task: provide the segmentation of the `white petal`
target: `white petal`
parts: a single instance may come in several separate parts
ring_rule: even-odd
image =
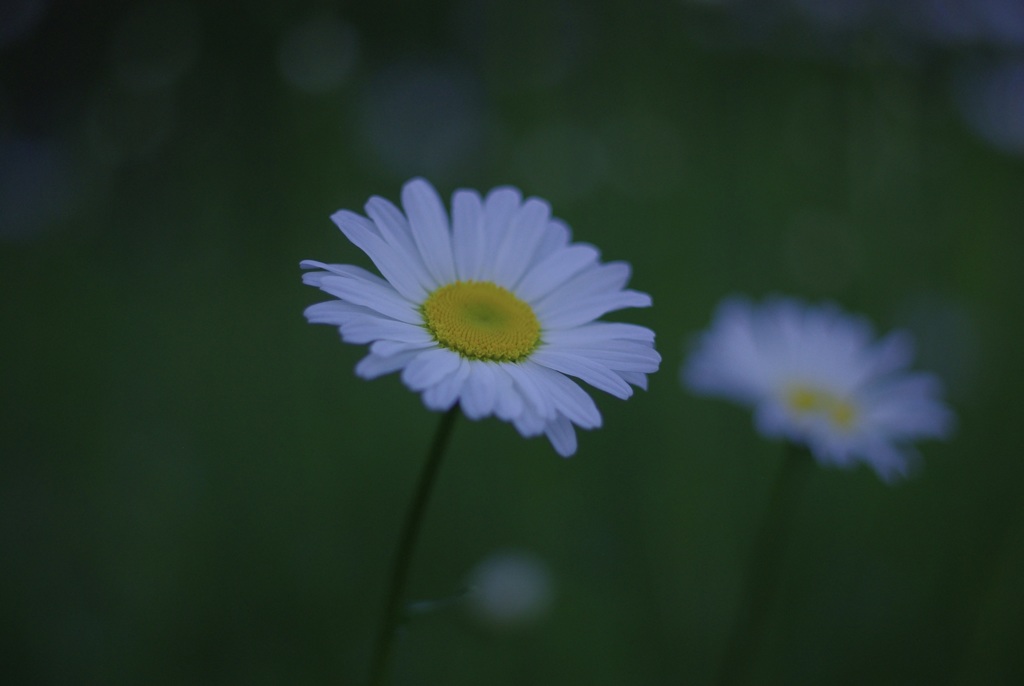
[[[599,251],[592,246],[585,244],[574,244],[563,249],[551,252],[538,252],[542,257],[532,265],[515,289],[517,297],[529,303],[543,298],[584,269],[595,263],[599,257]]]
[[[497,384],[494,378],[493,364],[480,361],[470,361],[470,373],[462,392],[460,399],[460,404],[467,417],[474,420],[485,417],[493,413],[497,398]]]
[[[539,384],[543,392],[550,396],[558,412],[564,415],[574,423],[584,428],[598,428],[601,424],[601,416],[592,398],[579,386],[563,374],[534,363],[526,362],[523,367],[533,367],[533,371],[539,378]]]
[[[379,276],[358,266],[345,264],[328,264],[313,260],[302,260],[299,268],[308,269],[322,269],[322,272],[309,272],[303,275],[303,281],[308,285],[313,285],[319,287],[323,279],[331,274],[352,277],[375,282],[381,285],[390,284]]]
[[[683,374],[684,384],[693,392],[729,398],[742,403],[754,403],[778,393],[777,380],[782,362],[767,352],[771,338],[756,330],[759,318],[748,301],[740,298],[727,298],[717,308],[711,329],[700,335],[687,361]]]
[[[419,250],[428,271],[440,285],[456,281],[455,269],[448,218],[441,200],[434,188],[427,182],[419,177],[405,184],[402,191],[402,202],[412,230],[412,236]]]
[[[846,469],[852,468],[857,462],[857,457],[853,451],[850,441],[840,439],[834,431],[819,424],[809,425],[805,427],[802,439],[816,460],[821,464]]]
[[[626,382],[644,390],[648,390],[648,376],[642,373],[633,372],[617,371],[616,373]]]
[[[492,277],[497,284],[512,290],[531,263],[534,255],[546,231],[550,212],[550,205],[536,198],[528,198],[512,217],[508,229],[498,245]]]
[[[487,242],[484,227],[484,213],[482,200],[477,192],[468,190],[459,190],[453,195],[452,204],[453,248],[457,277],[461,280],[479,280],[487,247]]]
[[[494,379],[496,386],[496,400],[495,413],[501,420],[511,421],[522,413],[524,408],[524,400],[515,386],[511,376],[507,373],[506,368],[510,365],[497,363],[494,367]]]
[[[376,318],[362,317],[343,326],[342,331],[346,342],[356,344],[363,344],[385,339],[400,343],[418,344],[422,347],[434,344],[434,338],[421,326],[417,326],[389,319],[377,317]]]
[[[559,309],[577,301],[620,291],[627,283],[631,274],[631,269],[627,262],[612,262],[605,264],[596,264],[582,271],[537,303],[537,307],[549,307],[553,309]]]
[[[908,476],[919,465],[920,457],[916,450],[909,446],[898,447],[884,440],[875,440],[864,448],[866,460],[883,481],[890,484]]]
[[[368,308],[388,317],[412,324],[422,323],[422,316],[415,307],[388,285],[344,276],[330,275],[322,278],[320,289],[348,302]]]
[[[754,406],[754,419],[756,430],[764,436],[772,438],[785,438],[799,444],[807,444],[807,437],[804,429],[793,422],[789,412],[785,407],[776,402],[766,401]]]
[[[890,334],[876,343],[869,351],[870,359],[865,376],[871,376],[876,377],[894,372],[908,366],[912,360],[914,348],[910,335],[905,332],[898,331]]]
[[[541,349],[532,354],[530,359],[538,364],[543,365],[561,373],[576,377],[600,390],[604,391],[618,398],[625,399],[631,396],[633,392],[629,385],[619,376],[607,367],[582,356],[568,352]]]
[[[565,349],[565,351],[584,357],[604,365],[616,371],[629,371],[647,373],[653,373],[657,371],[660,363],[660,355],[652,348],[648,348],[637,351],[621,350],[613,348],[610,343],[606,348],[572,349]]]
[[[550,307],[548,302],[535,308],[535,313],[545,329],[560,329],[573,327],[588,323],[609,312],[630,307],[647,307],[651,305],[651,299],[648,294],[630,290],[624,290],[608,294],[581,299],[577,301],[561,300],[558,308]]]
[[[421,391],[437,383],[446,376],[455,372],[461,360],[458,354],[443,348],[435,348],[420,353],[403,369],[402,380],[413,391]]]
[[[384,316],[374,309],[352,303],[345,300],[336,299],[318,303],[307,308],[304,312],[311,323],[329,323],[337,325],[343,325],[352,321],[356,321],[382,319],[393,320]]]
[[[410,351],[419,351],[428,348],[438,348],[437,344],[431,339],[425,343],[421,342],[406,342],[390,340],[377,340],[372,343],[370,347],[371,353],[383,357],[388,357]]]
[[[553,419],[557,413],[550,397],[539,384],[532,367],[526,364],[509,364],[503,366],[503,370],[511,377],[517,390],[523,399],[526,406],[523,414],[535,414],[542,424],[548,420]]]
[[[518,432],[523,436],[527,438],[537,436],[544,432],[546,426],[549,421],[553,421],[555,417],[550,420],[546,420],[536,413],[528,406],[524,406],[523,411],[513,419],[513,424]]]
[[[434,290],[438,285],[437,281],[429,274],[413,238],[411,228],[405,215],[391,202],[377,195],[369,199],[365,206],[366,213],[374,222],[382,237],[392,249],[400,253],[409,270],[410,275],[424,293]]]
[[[511,221],[521,202],[521,195],[517,188],[509,187],[499,187],[492,190],[487,196],[484,202],[484,231],[487,242],[484,258],[478,278],[486,280],[494,280],[495,260],[497,249],[507,232]]]
[[[356,366],[355,371],[358,377],[369,380],[397,371],[405,367],[419,352],[413,351],[401,353],[390,357],[383,357],[371,354],[363,358]]]
[[[592,352],[603,354],[621,354],[633,358],[641,359],[658,363],[661,359],[660,355],[651,343],[634,340],[618,339],[602,339],[598,338],[592,341],[581,341],[575,344],[567,344],[563,342],[553,342],[550,337],[545,337],[545,341],[549,346],[561,349],[570,349],[584,354]]]
[[[951,433],[955,421],[952,412],[938,399],[941,391],[941,382],[932,374],[918,372],[901,374],[877,385],[863,395],[865,407],[863,408],[864,420],[877,430],[882,431],[889,435],[907,438],[943,438]]]
[[[377,313],[372,310],[337,299],[314,304],[306,308],[303,313],[309,323],[339,326],[355,317],[371,316],[378,317]]]
[[[577,451],[577,440],[574,428],[568,419],[561,415],[557,419],[548,423],[545,428],[545,433],[557,453],[563,457],[570,457]]]
[[[417,300],[422,292],[422,287],[414,277],[415,265],[407,258],[392,248],[381,236],[373,222],[366,218],[346,210],[342,210],[333,214],[331,218],[349,240],[367,254],[384,277],[397,291],[409,300]]]
[[[450,374],[423,392],[422,397],[426,406],[434,411],[445,411],[451,408],[459,398],[464,385],[470,374],[469,360],[460,358],[458,367],[455,372]]]
[[[655,333],[649,328],[633,324],[617,322],[593,322],[581,326],[545,333],[545,340],[554,345],[587,346],[599,346],[611,341],[635,341],[649,345],[654,343]]]
[[[544,237],[538,249],[539,254],[547,254],[558,251],[568,246],[571,239],[571,231],[566,223],[561,220],[553,217],[548,223]]]

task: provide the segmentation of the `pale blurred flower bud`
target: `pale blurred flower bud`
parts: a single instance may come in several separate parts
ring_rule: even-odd
[[[506,551],[493,554],[482,561],[472,570],[469,580],[468,606],[473,616],[482,623],[494,628],[516,628],[536,622],[546,614],[554,597],[550,571],[545,562],[533,554],[520,551]]]

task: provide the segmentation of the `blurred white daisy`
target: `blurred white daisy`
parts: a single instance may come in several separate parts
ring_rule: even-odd
[[[600,413],[589,395],[569,375],[622,399],[632,395],[630,384],[646,389],[647,375],[657,370],[661,358],[653,346],[654,332],[638,325],[594,321],[606,313],[624,308],[650,306],[650,295],[624,288],[632,271],[626,262],[599,263],[599,251],[591,245],[570,242],[569,227],[551,216],[549,204],[537,198],[524,199],[515,187],[498,187],[483,198],[473,190],[458,190],[453,194],[451,221],[436,190],[423,179],[412,179],[402,189],[403,212],[385,199],[373,196],[365,206],[368,218],[343,209],[331,217],[347,238],[368,255],[384,278],[355,266],[303,261],[304,281],[339,299],[306,308],[308,321],[338,326],[344,342],[370,345],[370,354],[359,362],[355,372],[366,380],[400,370],[403,382],[432,410],[443,411],[459,403],[465,415],[473,420],[493,415],[512,423],[524,437],[545,434],[562,457],[574,454],[577,444],[573,425],[589,430],[601,425]]]
[[[918,438],[944,438],[952,428],[954,417],[940,398],[942,388],[937,376],[907,370],[913,353],[909,335],[897,331],[875,342],[870,324],[865,319],[844,313],[835,304],[809,305],[795,299],[775,297],[758,306],[745,299],[736,297],[727,299],[719,306],[710,329],[702,334],[683,370],[683,383],[699,394],[723,397],[754,408],[755,423],[762,435],[782,438],[807,445],[820,463],[848,467],[862,461],[870,465],[885,482],[907,475],[919,457],[909,442]]]

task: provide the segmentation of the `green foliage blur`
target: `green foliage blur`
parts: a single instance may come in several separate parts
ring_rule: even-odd
[[[458,423],[411,572],[411,598],[436,599],[459,593],[474,566],[500,550],[527,550],[549,570],[552,603],[528,625],[502,629],[481,623],[458,604],[415,618],[400,637],[395,684],[711,684],[736,612],[741,577],[784,447],[759,438],[745,410],[686,394],[677,374],[689,343],[724,295],[786,293],[864,313],[883,331],[904,326],[917,336],[919,366],[941,374],[960,421],[951,442],[922,444],[923,470],[891,488],[868,470],[813,470],[800,491],[767,629],[749,670],[752,684],[991,684],[1024,682],[1024,439],[1020,427],[1024,156],[971,128],[971,89],[956,90],[993,51],[977,44],[936,45],[868,27],[823,35],[803,19],[762,25],[748,3],[658,2],[210,3],[148,0],[141,2],[15,2],[0,41],[0,669],[9,684],[362,684],[403,513],[437,419],[395,376],[365,383],[352,372],[363,352],[301,314],[324,295],[300,283],[300,259],[370,265],[328,220],[339,207],[357,210],[374,193],[396,201],[403,181],[422,174],[447,198],[455,188],[512,184],[547,199],[580,239],[634,266],[633,287],[653,294],[654,308],[610,316],[652,327],[665,362],[648,390],[625,402],[595,393],[606,426],[580,435],[580,451],[569,461],[497,420]]]

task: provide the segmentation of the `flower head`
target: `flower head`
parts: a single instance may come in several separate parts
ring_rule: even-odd
[[[906,370],[913,356],[909,336],[898,331],[876,342],[868,321],[848,314],[831,304],[809,305],[794,299],[778,297],[758,306],[742,298],[729,298],[719,306],[710,329],[702,334],[683,370],[683,382],[697,393],[727,398],[754,408],[756,428],[765,436],[779,437],[807,445],[820,463],[848,467],[866,461],[886,482],[907,475],[918,456],[908,443],[914,439],[945,437],[953,426],[953,414],[940,400],[941,384],[934,375]]]
[[[498,187],[483,197],[469,189],[453,193],[451,218],[433,187],[423,179],[411,179],[402,190],[403,210],[377,196],[366,203],[367,218],[344,209],[331,216],[345,236],[369,256],[384,278],[355,266],[303,261],[304,280],[338,299],[312,305],[304,312],[310,322],[338,326],[344,342],[370,345],[370,354],[359,362],[355,372],[366,380],[401,370],[402,379],[433,410],[447,410],[457,402],[471,420],[493,415],[511,422],[524,437],[546,434],[559,455],[568,456],[576,451],[575,425],[588,430],[601,425],[601,416],[591,397],[569,375],[622,399],[632,395],[630,384],[646,389],[646,374],[656,371],[661,359],[653,346],[654,332],[638,325],[595,321],[605,313],[624,308],[650,306],[649,295],[624,288],[632,271],[626,262],[599,263],[599,250],[587,244],[571,243],[568,226],[551,216],[548,203],[536,198],[523,199],[517,188]]]

